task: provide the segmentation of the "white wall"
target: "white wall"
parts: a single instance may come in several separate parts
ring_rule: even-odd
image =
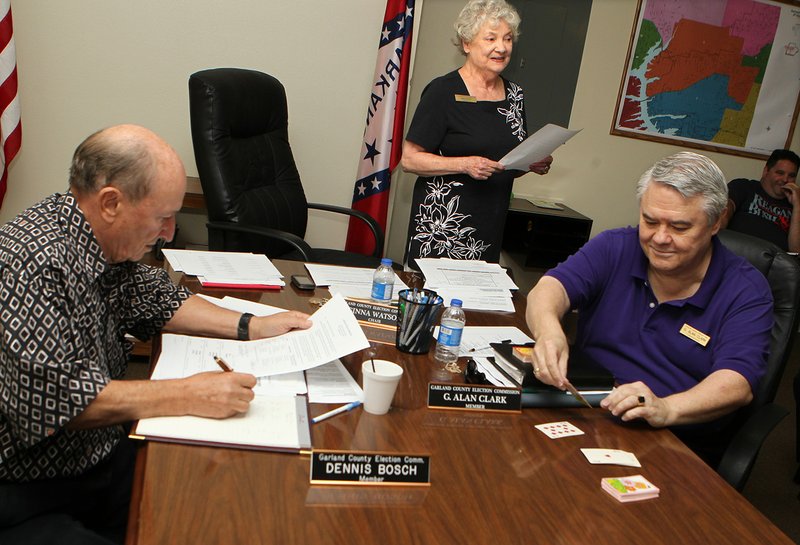
[[[136,122],[157,131],[179,151],[189,174],[196,174],[188,120],[187,79],[192,72],[214,66],[239,66],[262,70],[278,77],[287,88],[290,116],[290,137],[309,200],[350,205],[375,60],[378,34],[385,7],[384,0],[168,0],[72,0],[64,3],[45,0],[12,0],[19,71],[23,127],[23,147],[11,167],[8,191],[0,213],[2,223],[51,192],[66,189],[69,161],[76,145],[93,130],[120,122]],[[632,188],[639,174],[657,159],[681,149],[673,146],[608,135],[636,8],[636,0],[594,0],[570,126],[584,130],[556,153],[556,165],[546,177],[529,174],[516,181],[515,194],[562,200],[595,220],[594,232],[635,222],[637,208]],[[409,121],[424,85],[432,78],[458,67],[463,60],[451,43],[452,23],[465,0],[427,0],[424,6],[410,96]],[[389,255],[396,260],[402,257],[413,176],[402,174],[395,179]],[[307,238],[313,244],[342,247],[347,223],[312,217]],[[759,177],[762,161],[709,152],[729,176]],[[205,237],[202,217],[182,217],[182,231]],[[797,131],[791,148],[800,150],[800,135]]]
[[[3,222],[48,194],[66,189],[70,157],[81,140],[97,129],[121,122],[134,122],[154,129],[177,149],[190,175],[196,175],[189,128],[187,83],[190,73],[209,67],[236,66],[262,70],[279,78],[288,90],[290,139],[309,200],[350,205],[385,2],[374,0],[167,0],[72,0],[64,3],[47,0],[12,0],[12,6],[18,62],[23,130],[22,149],[10,169],[9,188],[0,213]],[[312,244],[343,244],[346,222],[326,223],[314,216],[307,237]],[[204,218],[200,218],[200,236],[205,237]]]
[[[638,207],[635,197],[635,184],[641,173],[659,159],[683,149],[677,146],[609,135],[638,0],[594,0],[571,116],[570,128],[583,128],[582,132],[556,151],[554,166],[547,176],[528,174],[516,180],[514,191],[516,196],[529,196],[561,201],[594,220],[593,234],[612,227],[638,223]],[[464,61],[450,43],[453,23],[465,0],[428,0],[425,5],[417,47],[409,109],[413,113],[423,87],[433,78],[459,67]],[[395,183],[395,196],[389,250],[392,257],[402,259],[414,176],[401,173]],[[765,161],[725,154],[695,150],[708,155],[717,163],[729,179],[736,177],[759,178]],[[800,151],[800,131],[796,127],[791,149]],[[536,104],[526,103],[528,109],[536,108]],[[525,32],[525,20],[520,28]]]

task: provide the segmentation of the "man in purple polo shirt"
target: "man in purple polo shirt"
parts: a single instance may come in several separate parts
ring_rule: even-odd
[[[751,401],[753,391],[765,370],[772,323],[772,297],[766,278],[746,261],[727,250],[716,237],[728,199],[724,175],[707,157],[684,151],[661,160],[643,174],[636,187],[640,206],[639,226],[609,230],[595,237],[574,255],[546,274],[528,295],[527,322],[537,342],[534,351],[534,372],[539,380],[565,389],[568,358],[589,358],[612,371],[619,385],[600,405],[625,421],[643,419],[655,427],[670,426],[689,437],[720,430],[726,421],[723,417]],[[560,320],[569,309],[579,309],[578,338],[571,353]]]

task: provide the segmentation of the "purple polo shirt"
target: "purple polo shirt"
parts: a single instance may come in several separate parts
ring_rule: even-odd
[[[729,369],[740,373],[754,390],[765,371],[773,319],[773,306],[770,288],[764,276],[744,259],[727,250],[715,236],[712,240],[713,252],[708,270],[697,292],[687,299],[658,304],[647,281],[647,259],[639,244],[638,228],[628,227],[603,232],[587,243],[581,250],[547,273],[561,282],[566,290],[572,309],[579,309],[578,338],[570,357],[586,358],[605,366],[621,384],[641,380],[659,397],[687,390],[716,370]],[[686,326],[709,337],[705,346],[680,332]]]

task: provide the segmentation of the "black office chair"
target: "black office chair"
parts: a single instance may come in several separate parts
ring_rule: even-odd
[[[794,378],[793,388],[796,410],[796,459],[800,465],[800,370]],[[798,484],[800,484],[800,466],[799,464],[793,480]]]
[[[742,491],[759,451],[769,433],[789,412],[773,402],[791,351],[795,333],[798,328],[798,304],[800,300],[800,265],[797,258],[784,252],[770,242],[731,230],[722,230],[718,237],[728,249],[746,259],[765,275],[770,285],[774,301],[774,322],[766,373],[755,391],[751,403],[737,412],[733,425],[735,432],[726,447],[716,470],[735,489]]]
[[[200,71],[189,77],[189,94],[191,129],[195,158],[208,210],[209,250],[261,252],[270,257],[352,266],[377,267],[383,252],[384,234],[377,222],[367,214],[344,207],[307,202],[288,139],[288,110],[284,87],[275,77],[256,71],[234,68],[220,68]],[[374,237],[374,252],[369,256],[338,250],[312,248],[303,239],[306,231],[309,208],[355,216],[365,222]]]

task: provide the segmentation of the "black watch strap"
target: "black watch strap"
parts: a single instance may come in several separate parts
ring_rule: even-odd
[[[249,323],[254,315],[250,313],[243,313],[240,318],[238,325],[237,332],[237,338],[240,340],[250,340],[249,329]]]

